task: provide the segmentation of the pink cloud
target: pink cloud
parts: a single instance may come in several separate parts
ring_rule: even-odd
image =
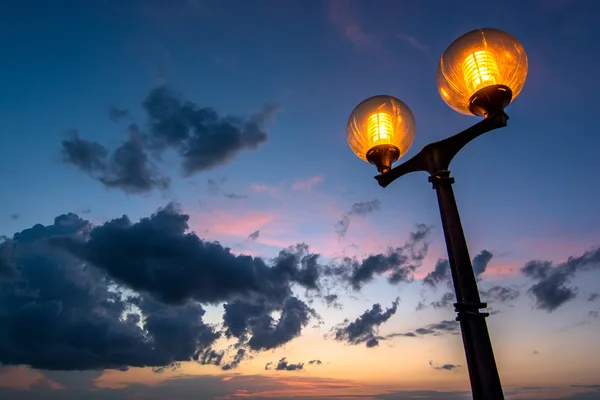
[[[35,386],[42,387],[53,390],[65,390],[65,387],[60,384],[59,383],[48,378],[41,372],[25,366],[15,366],[13,367],[4,367],[0,372],[0,388],[5,388],[9,389],[26,391]]]
[[[298,190],[311,191],[314,186],[319,183],[323,181],[323,177],[319,176],[315,176],[305,179],[303,179],[295,181],[292,185],[292,189],[294,190]]]
[[[380,41],[376,39],[374,35],[366,33],[358,20],[349,0],[329,0],[328,5],[328,10],[329,18],[331,22],[345,39],[352,44],[355,49],[362,52],[366,52],[383,53],[383,47]]]
[[[246,238],[250,233],[263,228],[278,218],[278,213],[266,211],[240,210],[234,210],[216,209],[206,213],[191,215],[191,221],[190,226],[199,236],[203,236],[206,232],[212,240],[235,239]]]
[[[253,184],[250,186],[250,190],[257,193],[263,193],[267,194],[272,197],[276,197],[276,198],[280,197],[281,191],[281,186],[275,186],[264,184],[256,183],[258,184]]]

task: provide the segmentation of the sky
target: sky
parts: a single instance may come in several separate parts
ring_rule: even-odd
[[[441,53],[459,36],[476,28],[496,28],[514,35],[527,51],[529,70],[523,91],[507,109],[509,126],[474,139],[453,161],[454,188],[482,299],[489,304],[487,320],[506,399],[600,399],[600,249],[599,189],[589,174],[600,143],[594,118],[600,84],[595,56],[599,51],[600,2],[592,0],[528,0],[493,2],[314,0],[293,1],[123,0],[55,1],[7,0],[0,2],[0,189],[0,399],[303,399],[468,399],[470,388],[461,336],[452,305],[454,298],[436,197],[425,173],[408,174],[384,189],[375,182],[376,169],[355,156],[347,143],[345,129],[351,110],[365,98],[383,93],[403,100],[413,112],[417,129],[409,158],[427,144],[461,131],[479,120],[453,111],[437,93],[436,72]]]

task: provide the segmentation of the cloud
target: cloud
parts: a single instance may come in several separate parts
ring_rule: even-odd
[[[438,259],[433,271],[426,275],[423,280],[423,284],[428,285],[435,288],[439,283],[443,282],[447,283],[451,281],[450,268],[449,261],[445,259]]]
[[[507,303],[514,300],[518,298],[520,294],[519,290],[514,288],[504,286],[496,285],[487,290],[481,290],[480,292],[482,296],[490,299],[493,301],[504,303]]]
[[[321,365],[322,363],[322,361],[317,359],[313,360],[311,360],[307,363],[310,365]]]
[[[211,196],[217,196],[219,192],[220,188],[220,185],[216,181],[212,179],[208,179],[206,183],[207,187],[206,188],[206,192]]]
[[[438,259],[433,271],[426,275],[422,283],[435,289],[440,283],[445,283],[447,286],[452,287],[452,281],[450,265],[448,259]],[[473,258],[472,263],[474,273],[476,277],[480,277],[486,270],[490,261],[494,255],[487,250],[483,250]]]
[[[484,249],[472,259],[472,265],[476,278],[483,274],[486,270],[490,261],[493,257],[493,254],[488,251]]]
[[[599,316],[599,311],[590,311],[588,314],[588,316],[594,318],[598,318]]]
[[[257,240],[260,234],[260,230],[257,230],[248,235],[248,239],[253,241]]]
[[[393,333],[386,336],[385,339],[390,339],[396,337],[413,337],[429,335],[438,336],[445,334],[459,334],[459,325],[457,321],[453,320],[443,320],[438,323],[430,324],[424,327],[415,329],[416,330],[402,333]]]
[[[17,220],[20,216],[19,214],[15,213],[14,213],[10,215],[10,219],[13,220]]]
[[[38,225],[15,234],[13,238],[0,244],[1,258],[15,266],[19,275],[14,279],[0,282],[0,325],[7,328],[0,330],[0,363],[4,365],[28,365],[34,368],[53,370],[122,369],[132,366],[163,366],[193,359],[202,350],[210,347],[219,336],[213,327],[203,322],[204,310],[200,304],[191,302],[175,306],[168,306],[145,295],[124,295],[102,271],[91,267],[48,243],[48,239],[73,236],[85,236],[90,228],[89,224],[73,214],[58,216],[51,226]]]
[[[282,250],[269,267],[262,259],[248,256],[236,256],[219,244],[202,241],[193,233],[186,233],[188,217],[172,204],[133,224],[126,215],[94,227],[74,214],[60,215],[51,226],[35,225],[0,244],[0,304],[10,306],[9,310],[0,310],[0,322],[15,329],[0,332],[0,360],[4,365],[25,364],[48,369],[126,368],[130,366],[170,366],[177,362],[194,360],[201,364],[221,365],[223,369],[235,368],[246,354],[240,350],[259,351],[276,348],[299,336],[310,319],[317,316],[314,310],[292,293],[292,286],[319,292],[320,267],[318,263],[319,256],[309,252],[307,245],[301,244]],[[221,335],[201,321],[205,311],[200,304],[217,304],[225,301],[223,319],[226,336],[238,338],[238,354],[228,363],[222,365],[223,353],[212,350],[212,344]],[[26,344],[32,341],[48,344],[43,352]],[[40,332],[32,326],[44,328]]]
[[[174,150],[179,156],[182,176],[188,177],[199,172],[210,170],[229,162],[241,151],[255,149],[267,141],[266,127],[273,119],[278,106],[272,105],[265,106],[249,118],[245,119],[232,116],[221,116],[211,108],[201,108],[191,102],[182,100],[164,85],[151,90],[142,105],[147,115],[148,132],[141,132],[138,126],[133,123],[128,130],[130,138],[123,143],[108,160],[108,149],[99,143],[80,139],[76,131],[72,131],[72,138],[63,141],[61,149],[63,161],[74,165],[109,187],[116,187],[128,193],[144,193],[156,188],[167,188],[169,182],[168,178],[160,176],[146,154],[151,151],[158,159],[165,150]],[[122,116],[123,110],[113,109],[113,116]]]
[[[152,90],[143,102],[143,106],[147,113],[150,126],[149,139],[152,147],[159,149],[171,148],[179,153],[182,162],[181,166],[183,176],[189,176],[199,172],[209,170],[228,162],[241,151],[255,149],[267,141],[267,134],[264,128],[273,118],[279,106],[273,105],[265,106],[250,118],[246,120],[236,117],[222,117],[212,108],[200,108],[190,101],[183,101],[170,90],[163,86]]]
[[[77,131],[73,130],[70,133],[71,138],[62,141],[61,153],[63,162],[73,164],[84,172],[90,173],[102,172],[106,167],[106,158],[108,155],[108,149],[102,145],[98,143],[81,139]]]
[[[430,304],[435,308],[448,308],[453,305],[453,301],[455,297],[453,292],[448,292],[443,294],[443,295],[439,301],[433,302]]]
[[[355,48],[359,52],[373,53],[379,55],[383,55],[384,49],[380,40],[374,35],[366,32],[360,23],[350,1],[348,0],[329,0],[327,4],[328,8],[329,18],[334,27],[338,30],[339,34]]]
[[[295,363],[297,364],[288,363],[286,357],[282,357],[278,362],[275,367],[275,370],[280,371],[298,371],[303,369],[304,365],[304,363]]]
[[[171,183],[169,179],[160,175],[156,170],[155,166],[151,164],[139,138],[136,125],[130,127],[130,139],[125,141],[109,156],[108,149],[98,143],[81,139],[76,131],[71,131],[71,138],[62,141],[61,148],[62,160],[66,163],[72,164],[109,188],[118,188],[127,193],[135,194],[146,193],[155,189],[167,189]]]
[[[433,361],[429,361],[429,365],[434,369],[440,371],[450,371],[455,370],[455,369],[460,367],[460,365],[450,364],[444,364],[440,366],[441,365],[434,364],[434,362]]]
[[[359,290],[364,284],[373,280],[375,275],[388,274],[388,281],[393,284],[412,281],[414,270],[420,265],[428,250],[428,244],[427,240],[432,227],[422,224],[417,224],[414,231],[409,234],[409,238],[407,242],[404,246],[395,248],[389,248],[386,254],[382,254],[370,255],[361,261],[354,259],[344,258],[341,265],[337,269],[328,271],[329,273],[341,275],[343,279],[350,283],[355,290]]]
[[[116,281],[137,291],[146,292],[169,304],[179,304],[188,300],[193,300],[206,304],[214,304],[242,296],[263,296],[272,301],[280,304],[291,295],[291,281],[307,288],[316,288],[318,273],[316,266],[317,256],[309,253],[306,244],[281,251],[275,265],[271,268],[260,258],[242,255],[237,256],[220,244],[203,241],[193,233],[187,233],[189,216],[180,212],[175,205],[171,204],[149,217],[144,218],[133,224],[126,215],[92,228],[88,240],[69,237],[56,240],[55,244],[104,271]]]
[[[592,302],[600,298],[600,294],[598,293],[591,293],[588,298],[587,300],[588,302]]]
[[[402,33],[397,35],[398,38],[407,43],[411,45],[415,48],[421,51],[427,51],[429,50],[429,46],[423,43],[419,39],[414,36]]]
[[[224,364],[221,368],[226,371],[229,370],[237,368],[241,362],[243,360],[246,358],[247,354],[246,350],[243,348],[239,348],[233,358],[229,363]]]
[[[323,181],[323,177],[319,176],[314,176],[316,177],[311,177],[306,179],[298,180],[292,183],[292,189],[294,190],[298,190],[311,191],[315,185]]]
[[[537,281],[528,291],[534,298],[536,302],[536,308],[552,312],[567,302],[573,299],[578,295],[578,288],[569,285],[571,279],[580,271],[586,271],[598,268],[600,265],[600,248],[597,248],[589,251],[578,257],[571,257],[565,262],[555,265],[548,261],[540,261],[536,260],[528,262],[521,270],[524,275],[536,281]]]
[[[119,109],[112,105],[108,107],[108,115],[110,119],[114,122],[117,122],[121,120],[130,116],[129,110],[127,109]]]
[[[223,195],[227,198],[235,200],[241,200],[249,198],[247,197],[249,196],[244,194],[228,193],[224,193]]]
[[[341,220],[340,220],[335,224],[335,228],[336,232],[340,238],[344,238],[350,225],[352,215],[353,216],[364,216],[380,209],[380,200],[375,199],[370,201],[364,202],[358,202],[353,204],[351,208],[347,213],[343,215]]]
[[[256,301],[242,300],[236,300],[224,305],[225,312],[223,317],[226,336],[238,338],[240,345],[246,345],[251,349],[256,351],[273,349],[279,347],[300,335],[303,327],[308,324],[310,318],[316,313],[297,297],[288,297],[282,306],[273,304],[264,299]],[[279,321],[275,320],[271,314],[276,311],[280,312]]]
[[[319,255],[310,252],[307,244],[298,244],[282,250],[267,264],[262,258],[233,254],[219,243],[204,241],[188,229],[189,217],[174,204],[170,204],[151,215],[134,222],[123,216],[95,226],[72,213],[59,216],[48,226],[38,224],[15,234],[0,244],[0,325],[11,329],[0,330],[0,363],[7,365],[23,364],[46,369],[124,369],[135,366],[174,368],[180,362],[192,360],[200,364],[217,365],[226,370],[235,368],[249,353],[273,349],[282,346],[300,335],[311,319],[319,318],[315,311],[294,293],[297,288],[322,297],[329,296],[323,287],[322,278],[339,277],[346,263],[321,265]],[[378,304],[344,328],[351,342],[366,341],[368,346],[376,345],[375,329],[396,311],[397,301],[385,312]],[[224,364],[226,352],[214,349],[214,343],[222,334],[204,321],[204,306],[223,304],[223,336],[238,340],[233,347],[238,352]],[[409,258],[425,256],[419,241],[426,237],[427,228],[423,226],[413,232],[403,250]],[[401,266],[373,268],[374,273],[389,271],[394,275]],[[356,261],[357,268],[374,263]],[[30,343],[40,343],[42,348],[33,347]],[[369,260],[380,260],[377,254]]]
[[[378,346],[379,342],[376,330],[380,325],[388,320],[397,310],[399,299],[397,298],[392,304],[392,306],[384,311],[379,303],[374,304],[371,309],[366,311],[353,322],[346,321],[339,326],[335,328],[335,339],[339,341],[345,341],[352,345],[356,345],[361,343],[365,343],[367,347],[373,347]]]

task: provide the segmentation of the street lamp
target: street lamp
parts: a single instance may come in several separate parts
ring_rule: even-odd
[[[360,103],[351,114],[346,128],[347,138],[351,148],[358,157],[376,166],[381,175],[374,177],[382,187],[386,187],[396,179],[410,172],[423,171],[430,173],[429,179],[437,193],[438,200],[455,293],[457,301],[454,306],[461,329],[474,400],[499,400],[504,398],[500,380],[485,319],[490,314],[479,312],[488,305],[481,302],[452,187],[454,180],[450,175],[449,166],[455,155],[469,142],[482,134],[507,125],[508,115],[503,111],[520,92],[526,79],[528,63],[524,48],[513,36],[495,29],[478,29],[461,36],[448,47],[440,59],[437,75],[437,84],[442,99],[453,109],[464,114],[485,117],[482,121],[451,137],[427,145],[417,154],[405,162],[393,168],[392,164],[405,154],[412,144],[415,133],[415,122],[411,111],[403,102],[391,96],[374,96]]]

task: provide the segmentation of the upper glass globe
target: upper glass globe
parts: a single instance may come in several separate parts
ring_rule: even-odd
[[[360,158],[366,161],[377,165],[378,161],[374,158],[386,157],[392,163],[407,152],[413,143],[416,127],[414,116],[406,104],[394,97],[386,95],[379,95],[367,99],[360,103],[352,112],[348,121],[346,130],[348,142],[353,152]]]
[[[463,114],[472,115],[471,101],[476,93],[483,93],[482,89],[492,86],[501,85],[508,87],[512,92],[512,99],[516,98],[521,91],[527,77],[528,61],[524,48],[512,35],[496,29],[477,29],[458,38],[445,50],[440,60],[437,73],[437,86],[443,100],[453,109]]]

